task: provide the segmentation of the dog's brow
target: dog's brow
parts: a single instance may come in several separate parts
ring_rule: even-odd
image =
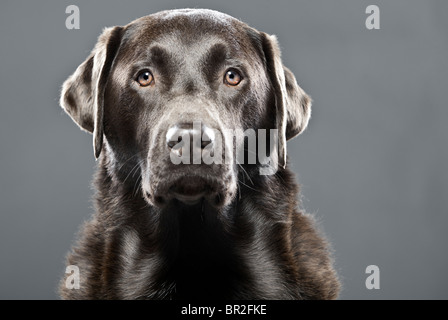
[[[216,43],[218,44],[215,44],[207,51],[205,61],[206,66],[210,64],[215,65],[223,64],[227,57],[227,49],[225,45],[221,43]]]
[[[156,67],[163,76],[162,80],[169,89],[172,84],[173,80],[172,76],[175,72],[174,71],[174,65],[173,60],[171,54],[167,50],[162,47],[158,46],[154,46],[149,49],[149,58],[152,65]]]
[[[225,45],[221,43],[217,43],[212,46],[207,52],[204,57],[203,62],[203,71],[210,83],[214,75],[217,70],[226,62],[227,58],[227,49]]]
[[[159,46],[154,46],[150,48],[150,58],[153,64],[154,63],[159,69],[164,69],[168,67],[170,62],[170,56],[169,52],[165,49]]]

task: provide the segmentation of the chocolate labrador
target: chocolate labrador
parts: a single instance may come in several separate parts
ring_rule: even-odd
[[[300,134],[309,122],[311,100],[297,84],[294,75],[282,63],[276,37],[256,30],[234,18],[216,11],[183,9],[162,12],[140,18],[128,24],[105,29],[90,55],[62,85],[61,106],[82,129],[93,134],[94,153],[98,163],[95,185],[97,190],[95,198],[96,213],[82,228],[77,242],[67,259],[67,264],[77,266],[80,273],[80,288],[68,287],[65,278],[61,281],[60,294],[65,299],[334,299],[338,295],[339,283],[326,240],[317,230],[312,216],[299,210],[298,189],[294,175],[287,167],[286,141]]]

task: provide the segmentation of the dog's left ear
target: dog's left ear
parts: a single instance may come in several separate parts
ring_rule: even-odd
[[[116,54],[121,42],[122,27],[114,27],[110,28],[106,28],[100,36],[96,45],[89,56],[63,84],[60,101],[60,104],[63,108],[71,117],[76,122],[80,128],[93,134],[93,143],[95,158],[98,158],[102,150],[103,138],[103,123],[104,93],[110,71]]]
[[[262,32],[262,45],[266,61],[267,69],[275,94],[278,135],[279,140],[278,144],[279,150],[279,163],[284,169],[286,166],[286,158],[287,152],[286,145],[286,141],[298,135],[305,130],[311,115],[311,98],[299,87],[293,74],[288,68],[284,67],[281,58],[281,54],[276,37]]]

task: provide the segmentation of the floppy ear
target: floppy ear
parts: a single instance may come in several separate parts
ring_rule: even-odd
[[[279,158],[280,164],[284,169],[286,166],[286,157],[287,153],[286,146],[286,141],[291,139],[301,133],[307,126],[311,113],[311,98],[299,87],[293,74],[289,69],[283,66],[281,59],[281,54],[276,37],[262,32],[262,45],[266,61],[267,69],[273,88],[275,95],[277,124],[279,140],[278,146],[279,148]]]
[[[96,45],[89,56],[63,84],[60,100],[60,104],[63,108],[79,126],[80,128],[93,134],[93,142],[95,158],[97,159],[101,152],[103,141],[103,123],[104,93],[108,77],[110,71],[116,54],[120,45],[122,29],[121,27],[113,27],[111,28],[106,28],[100,36]]]

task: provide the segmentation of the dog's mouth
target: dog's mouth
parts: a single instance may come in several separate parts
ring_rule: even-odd
[[[188,205],[193,205],[197,203],[212,189],[209,185],[204,179],[197,177],[184,177],[172,183],[174,184],[169,188],[168,194],[169,192],[174,198]]]
[[[150,199],[152,203],[160,207],[164,206],[170,202],[176,200],[186,205],[194,205],[204,200],[208,202],[215,207],[219,207],[224,205],[228,196],[224,191],[225,187],[216,181],[199,176],[182,176],[182,177],[158,186],[154,193],[154,195],[146,194],[146,198]]]

